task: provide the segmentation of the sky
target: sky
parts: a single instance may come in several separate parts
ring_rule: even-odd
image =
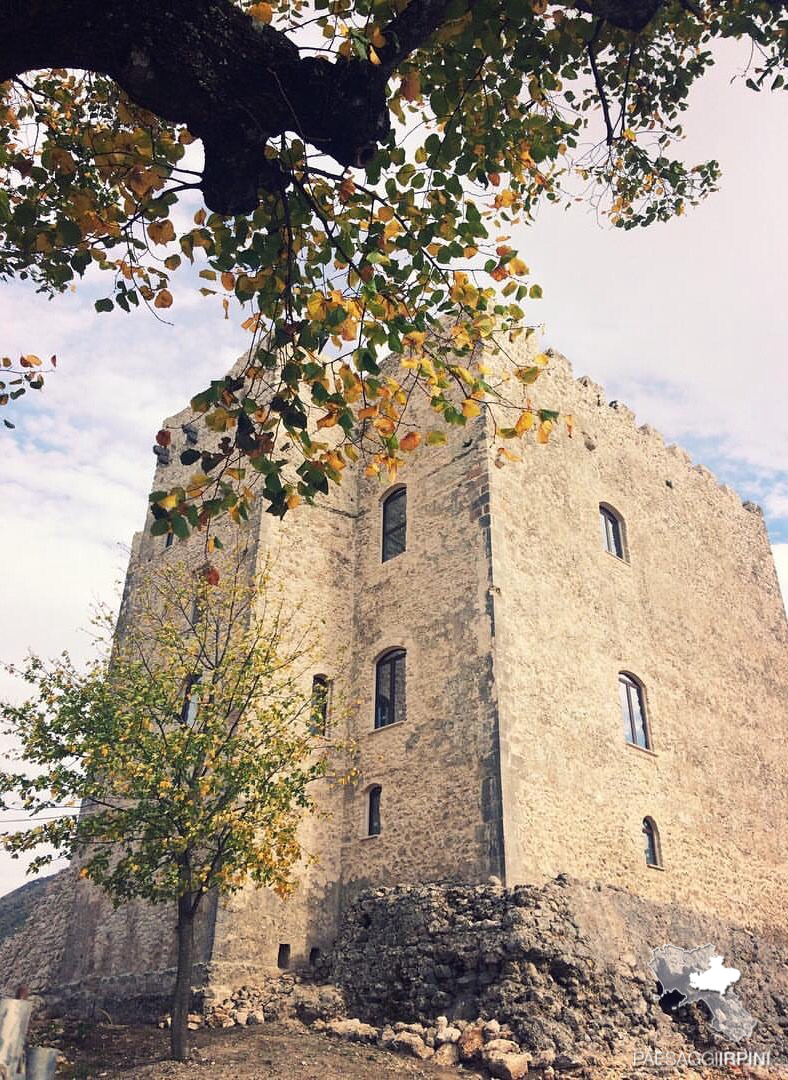
[[[729,45],[711,75],[696,89],[685,126],[688,135],[683,156],[693,162],[716,156],[723,169],[721,192],[673,222],[627,233],[602,226],[582,205],[568,212],[545,205],[536,224],[518,235],[521,252],[545,296],[526,313],[533,322],[545,324],[544,341],[569,357],[576,375],[587,374],[654,427],[764,509],[784,594],[788,598],[788,370],[781,360],[788,329],[784,259],[788,218],[783,182],[788,164],[785,99],[779,95],[754,94],[733,78],[747,56]],[[142,527],[154,468],[153,438],[163,418],[181,409],[212,378],[222,376],[246,345],[239,318],[225,320],[217,305],[187,290],[179,292],[164,324],[146,311],[96,315],[92,303],[100,293],[89,283],[49,302],[21,283],[0,288],[0,355],[58,355],[58,368],[39,395],[28,394],[14,411],[17,430],[0,432],[0,565],[3,575],[0,603],[0,661],[20,661],[29,649],[51,657],[66,648],[78,657],[88,654],[88,615],[95,600],[115,601],[133,532]],[[24,882],[24,864],[0,854],[0,895]],[[16,695],[18,689],[0,672],[0,696]]]

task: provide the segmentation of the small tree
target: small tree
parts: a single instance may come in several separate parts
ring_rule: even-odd
[[[23,705],[0,704],[5,729],[18,738],[23,771],[0,774],[2,806],[12,793],[32,815],[29,830],[1,836],[5,848],[15,856],[47,843],[54,850],[32,860],[35,871],[59,855],[80,861],[82,875],[106,890],[115,907],[133,898],[177,906],[177,973],[172,1002],[171,1052],[180,1061],[187,1055],[187,1021],[192,983],[194,922],[207,892],[233,893],[247,880],[287,893],[292,869],[302,855],[297,828],[304,813],[315,809],[309,786],[328,770],[328,740],[311,720],[316,704],[304,682],[311,636],[271,593],[267,571],[251,582],[242,556],[217,584],[215,570],[155,569],[131,593],[113,642],[111,615],[104,609],[97,619],[102,647],[96,660],[80,671],[66,653],[50,664],[32,655],[21,673],[34,692]],[[82,807],[36,823],[36,815],[65,805]]]

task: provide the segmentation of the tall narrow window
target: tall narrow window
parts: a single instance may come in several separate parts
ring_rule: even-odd
[[[603,547],[610,553],[621,559],[625,559],[623,537],[623,522],[619,515],[608,506],[600,504],[599,508]]]
[[[165,549],[171,547],[174,541],[174,533],[170,532],[166,533],[165,545]]]
[[[642,824],[642,829],[644,840],[644,851],[647,865],[654,867],[662,867],[661,855],[658,831],[655,823],[651,817],[645,817]]]
[[[383,519],[382,561],[386,561],[405,551],[406,543],[406,489],[403,487],[396,490],[384,500],[382,509]]]
[[[375,728],[381,728],[405,719],[405,649],[396,649],[388,652],[381,657],[376,666],[375,712],[374,723]]]
[[[311,706],[310,714],[309,729],[312,734],[325,735],[327,730],[327,721],[329,681],[324,674],[316,674],[313,678],[312,683]]]
[[[199,708],[199,701],[201,674],[197,673],[189,677],[187,681],[183,705],[181,711],[181,722],[185,725],[192,725],[196,719]]]
[[[630,674],[621,672],[618,677],[621,713],[625,737],[628,742],[645,749],[650,749],[650,741],[644,703],[643,689],[639,682]]]
[[[380,808],[382,788],[377,784],[369,789],[368,796],[368,808],[367,835],[372,836],[380,835],[381,831],[381,825]]]

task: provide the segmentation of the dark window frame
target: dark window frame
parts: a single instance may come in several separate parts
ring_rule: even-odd
[[[402,663],[402,677],[403,691],[402,712],[404,720],[406,705],[406,696],[404,692],[406,673],[405,669],[406,657],[406,650],[402,648],[394,648],[387,651],[377,660],[375,668],[375,687],[374,726],[375,730],[383,728],[399,721],[395,719],[398,708],[396,684],[397,684],[397,664]],[[386,701],[386,713],[389,719],[383,719],[384,712],[380,705],[382,700]]]
[[[407,537],[407,488],[403,485],[390,492],[384,499],[382,503],[382,530],[381,561],[386,562],[405,552]],[[394,509],[399,507],[401,501],[403,505],[401,520],[392,525],[391,520]]]
[[[644,851],[647,866],[662,869],[663,867],[659,831],[655,821],[650,816],[646,816],[643,820],[642,825],[642,833],[645,838]]]
[[[626,741],[630,744],[645,750],[652,750],[652,741],[643,683],[635,676],[629,672],[621,671],[618,675],[619,699],[621,718],[624,724]],[[643,742],[638,737],[637,715],[633,706],[634,696],[640,715]],[[622,687],[625,691],[626,707],[622,697]]]
[[[374,784],[368,789],[367,796],[367,836],[379,836],[381,833],[381,806],[382,786],[378,784]]]
[[[600,521],[604,550],[624,562],[628,562],[625,538],[625,528],[622,516],[608,504],[600,503],[599,508]]]

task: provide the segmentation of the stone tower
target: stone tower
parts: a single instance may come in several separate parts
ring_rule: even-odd
[[[331,687],[329,702],[352,702],[348,733],[357,743],[360,781],[346,788],[324,787],[321,799],[330,816],[305,823],[304,843],[320,860],[304,868],[295,895],[286,902],[250,888],[206,911],[199,948],[207,984],[219,991],[286,962],[303,964],[333,943],[345,903],[368,885],[439,881],[541,883],[561,872],[762,929],[780,925],[787,886],[783,826],[788,810],[785,762],[788,631],[762,514],[648,427],[637,428],[630,410],[605,401],[602,389],[586,378],[575,380],[565,359],[555,354],[537,386],[539,405],[574,415],[573,436],[557,429],[547,446],[526,443],[520,461],[501,462],[489,415],[448,431],[448,444],[416,454],[397,484],[389,487],[355,472],[315,508],[300,508],[280,522],[263,514],[251,525],[258,557],[271,553],[307,616],[322,620],[323,674]],[[67,980],[119,993],[160,991],[171,977],[171,915],[139,905],[114,912],[82,882],[64,968]],[[171,558],[180,549],[144,532],[135,537],[128,588],[150,560]],[[181,425],[192,418],[188,410],[166,422],[175,434],[172,463],[157,465],[156,488],[171,487],[180,477]]]

